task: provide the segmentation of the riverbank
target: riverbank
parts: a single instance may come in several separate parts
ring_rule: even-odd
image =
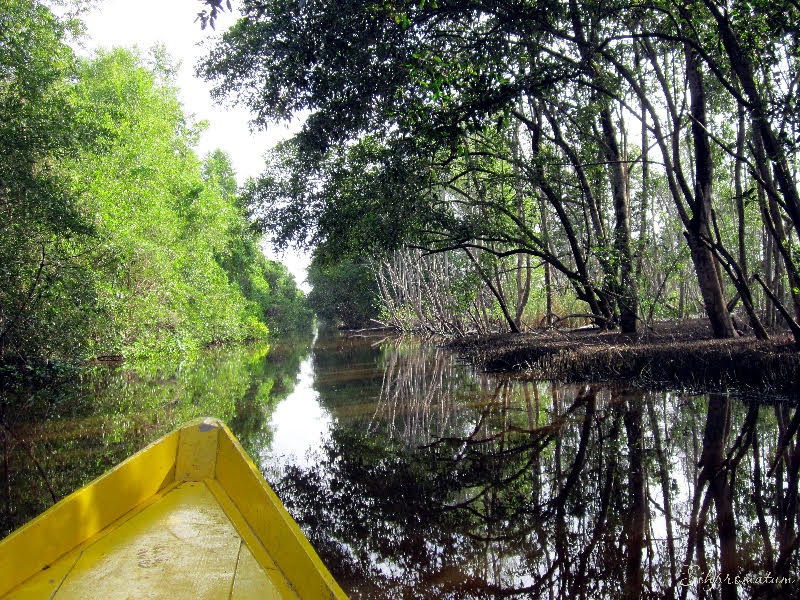
[[[568,381],[591,381],[623,379],[643,384],[698,389],[720,389],[735,388],[791,395],[800,395],[800,355],[790,335],[779,333],[772,335],[770,340],[759,340],[752,336],[744,336],[730,340],[713,339],[707,322],[696,320],[681,323],[663,322],[636,338],[613,331],[590,329],[567,331],[556,330],[521,334],[503,334],[465,338],[451,342],[447,345],[478,366],[487,370],[518,372],[533,379]]]

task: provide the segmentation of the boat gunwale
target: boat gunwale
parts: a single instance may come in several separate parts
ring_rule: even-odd
[[[0,594],[2,598],[62,558],[85,547],[183,481],[215,481],[239,515],[231,514],[230,507],[220,501],[220,506],[243,537],[251,544],[256,541],[262,548],[252,550],[270,557],[295,592],[302,598],[347,599],[345,595],[302,532],[236,438],[221,420],[203,417],[191,421],[148,445],[58,502],[30,521],[21,526],[0,542]],[[210,436],[202,435],[213,432],[215,450],[209,451]],[[135,476],[139,472],[155,472],[155,477]],[[114,502],[101,501],[104,497],[113,498]],[[248,531],[240,531],[243,522]]]

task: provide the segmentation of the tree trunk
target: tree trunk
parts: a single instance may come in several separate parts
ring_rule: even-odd
[[[713,162],[707,127],[705,90],[702,77],[694,50],[687,44],[685,48],[686,69],[689,86],[692,122],[692,140],[694,145],[695,179],[694,199],[690,206],[693,214],[686,224],[687,228],[686,235],[697,274],[698,282],[706,311],[715,337],[720,338],[731,338],[737,335],[730,316],[724,294],[719,266],[715,257],[708,245],[712,240],[710,228],[711,202],[713,187]]]
[[[743,157],[745,137],[745,126],[744,109],[740,104],[738,110],[738,125],[734,180],[735,184],[736,205],[738,222],[738,257],[739,263],[744,279],[748,280],[748,274],[746,248],[746,230],[745,209],[742,180],[743,161]]]
[[[753,63],[743,48],[734,31],[727,13],[723,14],[711,0],[705,0],[705,4],[716,21],[721,40],[730,61],[732,69],[736,74],[747,101],[747,107],[751,115],[755,129],[763,145],[763,149],[773,168],[773,172],[777,185],[776,194],[779,189],[783,200],[782,205],[796,232],[800,237],[800,192],[783,148],[770,122],[768,105],[758,88],[755,80]],[[793,301],[796,320],[800,320],[800,268],[783,245],[782,253],[790,283],[790,294]],[[762,172],[767,169],[765,164],[757,159]],[[770,200],[774,200],[774,195],[770,193]],[[800,344],[800,339],[795,340]]]
[[[641,152],[642,170],[642,181],[641,200],[639,224],[639,239],[635,273],[637,284],[641,275],[645,247],[647,240],[646,232],[647,222],[647,214],[649,203],[649,162],[648,149],[649,143],[648,139],[647,116],[646,106],[642,105],[641,121],[642,129],[641,127],[642,148]]]
[[[498,302],[499,306],[511,333],[520,333],[520,329],[516,324],[509,312],[505,299],[499,290],[492,284],[491,279],[488,274],[484,271],[479,262],[467,247],[463,249],[475,268],[477,273],[492,293]]]
[[[633,275],[632,255],[630,245],[630,210],[627,191],[626,174],[609,108],[605,107],[601,110],[600,118],[603,135],[603,143],[604,152],[609,163],[615,218],[614,237],[614,260],[616,275],[615,289],[620,317],[620,325],[623,333],[635,333],[637,329],[637,297],[635,281]]]
[[[548,328],[552,325],[553,312],[552,309],[552,290],[551,267],[549,263],[545,261],[544,266],[544,278],[546,301],[545,323]],[[544,199],[541,195],[539,198],[539,206],[541,218],[542,232],[542,236],[548,252],[550,252],[550,244],[546,208]]]

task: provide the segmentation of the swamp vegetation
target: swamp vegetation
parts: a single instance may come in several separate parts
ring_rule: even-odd
[[[195,123],[184,113],[171,80],[174,68],[163,48],[155,48],[147,55],[124,49],[101,51],[91,58],[78,58],[68,44],[79,31],[79,22],[56,18],[44,4],[31,0],[9,0],[0,11],[0,279],[0,362],[10,367],[9,377],[21,366],[41,365],[44,360],[73,361],[101,356],[132,357],[164,352],[187,355],[210,343],[266,338],[268,329],[288,331],[310,324],[310,317],[286,268],[264,258],[239,196],[233,169],[225,153],[219,150],[201,159],[191,150],[204,123]]]
[[[280,242],[308,245],[321,266],[357,259],[373,270],[380,300],[377,319],[392,327],[453,335],[523,330],[576,319],[634,334],[655,320],[704,316],[715,338],[733,338],[745,332],[766,340],[778,324],[800,345],[798,141],[798,8],[795,2],[686,0],[644,3],[580,0],[488,2],[469,0],[328,3],[243,1],[241,20],[224,34],[200,71],[217,85],[218,97],[238,100],[250,109],[259,125],[303,115],[303,130],[274,151],[263,176],[246,186],[254,217]],[[205,0],[207,11],[224,9],[220,1]]]
[[[352,598],[796,598],[800,589],[800,242],[800,7],[788,1],[440,0],[241,0],[239,21],[217,38],[197,74],[214,83],[219,100],[239,101],[251,110],[255,127],[302,118],[300,131],[268,154],[262,176],[237,184],[233,164],[222,149],[199,158],[193,148],[204,125],[185,113],[174,85],[175,64],[162,48],[142,51],[114,48],[81,58],[70,47],[81,34],[81,21],[41,0],[7,0],[0,11],[0,532],[6,533],[154,439],[194,416],[209,415],[227,421],[341,584]],[[306,298],[284,266],[263,257],[263,238],[311,251]],[[347,335],[332,330],[289,342],[288,335],[309,336],[314,312],[323,321],[363,330]],[[200,28],[232,8],[219,0],[198,0]],[[426,334],[422,337],[375,337],[366,329]]]

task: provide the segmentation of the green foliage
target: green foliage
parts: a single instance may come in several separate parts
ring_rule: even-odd
[[[411,140],[387,140],[367,136],[351,146],[333,148],[317,160],[311,160],[297,139],[280,144],[269,156],[265,172],[259,179],[249,182],[243,193],[254,216],[264,231],[268,231],[279,245],[285,246],[291,241],[313,245],[320,257],[328,261],[362,255],[377,256],[398,248],[431,219],[435,198],[429,194],[431,174],[423,151]]]
[[[77,59],[65,42],[69,23],[60,22],[40,1],[13,0],[0,11],[0,256],[0,357],[5,362],[31,362],[40,357],[78,358],[106,354],[133,356],[163,351],[190,354],[210,343],[266,337],[270,327],[285,332],[310,321],[310,315],[286,270],[264,258],[241,201],[229,157],[219,150],[201,161],[192,150],[202,126],[185,117],[172,81],[176,68],[163,48],[154,48],[147,58],[127,49],[102,50],[90,59]]]
[[[453,2],[445,9],[433,3],[399,3],[383,6],[357,1],[335,9],[321,5],[296,6],[269,2],[245,7],[245,18],[229,31],[206,63],[205,75],[219,83],[218,93],[236,95],[255,111],[260,124],[310,109],[303,131],[273,155],[264,176],[246,192],[265,229],[276,231],[279,242],[297,241],[315,246],[326,260],[363,255],[376,260],[406,245],[438,251],[473,248],[500,257],[523,253],[544,259],[575,285],[576,295],[590,304],[590,310],[614,318],[614,261],[605,260],[606,251],[585,257],[582,253],[596,241],[584,225],[586,214],[578,182],[568,166],[570,158],[545,146],[541,110],[533,104],[543,95],[578,95],[575,88],[559,82],[577,66],[554,63],[553,56],[535,49],[516,29],[516,23],[535,23],[542,27],[563,19],[559,5],[520,3],[497,10],[482,3]],[[558,217],[560,244],[545,240],[539,222],[538,195],[546,195]],[[587,162],[606,164],[596,152],[584,158]],[[598,175],[598,187],[608,185],[608,173]],[[601,271],[586,262],[603,261]],[[592,133],[594,122],[583,127]]]
[[[228,156],[219,150],[206,157],[203,168],[206,183],[214,182],[219,184],[222,195],[235,205],[240,216],[228,228],[227,241],[223,249],[215,254],[217,262],[225,271],[231,284],[235,284],[248,303],[248,322],[256,321],[267,324],[271,330],[279,334],[285,334],[310,329],[313,313],[307,308],[304,295],[297,287],[294,278],[283,264],[266,258],[259,247],[260,235],[246,218],[244,198],[237,195],[236,183]]]
[[[797,279],[797,257],[765,251],[766,245],[781,247],[800,231],[800,200],[797,193],[798,123],[794,95],[799,70],[796,2],[729,2],[723,7],[711,2],[636,4],[617,2],[476,2],[472,0],[323,3],[245,0],[241,19],[223,37],[202,68],[220,96],[234,97],[251,108],[259,125],[305,115],[303,130],[274,154],[265,174],[247,193],[264,227],[275,230],[279,241],[313,244],[327,260],[364,255],[376,260],[405,245],[436,251],[475,248],[503,257],[521,253],[548,263],[554,280],[568,281],[581,308],[632,334],[641,318],[707,310],[716,336],[735,335],[725,304],[737,292],[758,335],[767,336],[758,323],[749,276],[759,270],[782,299],[772,301],[800,307],[791,279]],[[763,205],[734,220],[724,203],[734,187],[757,190],[772,203],[768,220]],[[646,184],[638,141],[638,118],[650,163]],[[644,243],[666,228],[668,247],[659,249]],[[673,268],[683,259],[681,247],[692,247],[688,269]],[[662,308],[680,286],[678,311]],[[743,246],[749,237],[753,248],[731,254],[731,243]],[[745,173],[734,186],[722,171]],[[728,157],[738,145],[741,164],[733,165]],[[772,232],[769,219],[793,230]],[[710,248],[699,247],[708,237],[718,238]],[[663,195],[652,188],[660,179]],[[792,328],[800,344],[800,325]],[[672,214],[658,218],[666,205]]]
[[[116,352],[139,354],[157,349],[189,351],[205,343],[246,338],[255,331],[246,324],[246,302],[214,257],[224,251],[230,232],[241,226],[242,216],[225,186],[224,174],[203,179],[203,166],[190,148],[196,139],[196,128],[186,122],[174,89],[160,79],[168,78],[168,72],[149,71],[135,53],[119,49],[102,53],[81,65],[79,92],[99,120],[114,134],[104,153],[84,152],[69,165],[75,188],[81,191],[86,212],[95,215],[95,226],[107,260],[97,300],[108,319],[101,326],[95,339],[95,352],[111,346]]]
[[[335,263],[327,264],[316,254],[308,270],[308,281],[313,288],[308,297],[308,304],[320,318],[333,324],[343,323],[347,328],[357,328],[373,325],[371,319],[378,316],[377,286],[370,269],[361,261],[345,259]]]
[[[313,319],[313,312],[307,304],[305,295],[297,287],[293,276],[282,263],[259,256],[259,265],[263,277],[268,284],[270,292],[264,311],[264,319],[277,334],[284,334],[310,330]]]
[[[81,345],[81,333],[76,313],[66,314],[51,309],[55,297],[68,304],[80,306],[91,302],[93,294],[87,263],[78,239],[89,234],[92,228],[76,207],[76,198],[59,164],[80,148],[92,146],[101,128],[83,118],[82,108],[72,92],[75,69],[74,55],[64,41],[68,26],[58,21],[47,8],[32,0],[10,0],[0,11],[0,355],[19,359],[27,348],[35,346],[54,351]]]

